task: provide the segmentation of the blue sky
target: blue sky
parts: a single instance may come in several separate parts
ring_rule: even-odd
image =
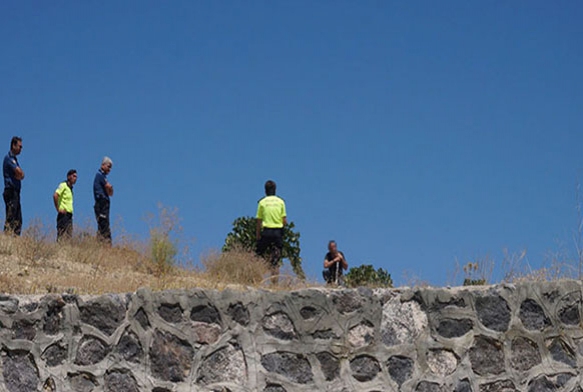
[[[25,145],[20,161],[27,174],[21,195],[26,223],[37,216],[53,226],[52,192],[70,167],[80,170],[75,202],[77,222],[92,217],[91,182],[103,155],[110,155],[116,164],[109,178],[116,188],[111,214],[130,232],[144,236],[148,229],[143,217],[160,203],[179,208],[185,236],[194,238],[193,257],[220,247],[236,216],[253,215],[266,178],[275,180],[301,235],[302,254],[307,275],[319,278],[327,241],[334,237],[352,265],[370,263],[391,272],[397,284],[406,284],[412,276],[434,284],[446,284],[456,258],[462,263],[488,254],[499,262],[503,249],[526,250],[533,269],[545,265],[546,253],[572,247],[572,235],[577,225],[575,187],[582,168],[583,122],[583,3],[576,1],[444,1],[296,1],[157,1],[53,2],[3,2],[0,6],[0,126],[7,151],[11,135],[22,135]]]

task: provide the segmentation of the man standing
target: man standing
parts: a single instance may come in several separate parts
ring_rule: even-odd
[[[57,240],[58,242],[64,239],[71,239],[73,231],[73,187],[77,180],[77,170],[72,169],[67,172],[67,180],[61,183],[58,187],[53,196],[54,205],[57,211]]]
[[[25,177],[24,173],[19,164],[17,157],[22,152],[22,138],[14,136],[12,139],[9,153],[5,157],[3,163],[4,189],[3,197],[6,205],[6,212],[4,230],[5,233],[20,236],[22,227],[22,216],[20,198],[21,182]]]
[[[113,187],[107,180],[107,176],[111,171],[113,164],[112,160],[108,157],[104,157],[101,166],[94,179],[93,190],[95,202],[94,208],[98,229],[98,239],[111,245],[112,241],[109,216],[110,216],[110,197],[112,197],[114,192]]]
[[[264,257],[267,250],[271,250],[270,265],[272,272],[272,282],[276,283],[279,272],[279,264],[281,259],[283,246],[283,228],[287,223],[287,219],[286,208],[284,200],[276,196],[276,183],[270,180],[265,183],[265,192],[266,196],[259,201],[256,218],[257,220],[256,226],[257,254]]]
[[[336,241],[330,241],[328,245],[328,252],[325,257],[324,264],[324,269],[323,274],[325,281],[329,284],[335,284],[337,285],[341,283],[343,274],[343,270],[348,270],[348,264],[344,255],[342,252],[338,251]]]

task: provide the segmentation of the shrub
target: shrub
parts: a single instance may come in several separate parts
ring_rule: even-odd
[[[386,288],[393,287],[393,282],[390,274],[385,269],[380,268],[376,271],[372,265],[363,265],[351,268],[344,278],[345,286],[353,288],[364,286],[378,288]]]
[[[256,219],[252,217],[238,217],[233,223],[233,229],[227,236],[222,251],[227,252],[238,247],[249,252],[254,252],[256,248]],[[294,230],[295,226],[293,222],[289,222],[284,228],[283,239],[283,245],[282,258],[289,260],[294,272],[299,279],[304,280],[305,276],[302,266],[302,260],[300,256],[300,233]]]

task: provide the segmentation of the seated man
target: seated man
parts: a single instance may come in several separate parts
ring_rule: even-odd
[[[342,282],[343,270],[348,270],[348,264],[345,257],[343,253],[337,250],[337,245],[335,241],[330,241],[328,245],[328,252],[325,257],[324,263],[324,267],[323,276],[325,281],[329,284],[334,284],[338,285]]]

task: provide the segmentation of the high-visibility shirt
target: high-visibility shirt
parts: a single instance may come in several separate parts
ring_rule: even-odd
[[[263,228],[283,228],[283,220],[286,216],[286,209],[284,200],[276,196],[267,196],[259,200],[256,218],[261,219]]]
[[[73,191],[71,187],[70,188],[68,184],[65,180],[65,182],[60,183],[56,191],[58,195],[58,209],[63,210],[69,213],[73,213]]]

